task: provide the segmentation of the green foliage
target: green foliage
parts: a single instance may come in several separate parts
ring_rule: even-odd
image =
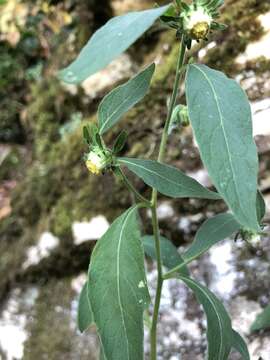
[[[207,320],[207,327],[208,349],[208,360],[227,360],[231,350],[233,338],[233,334],[231,326],[231,321],[228,314],[226,310],[222,304],[212,292],[208,289],[192,279],[187,277],[180,277],[184,282],[195,294],[199,302],[203,307],[206,314]]]
[[[244,340],[239,333],[234,330],[233,331],[233,336],[232,343],[232,347],[236,350],[241,354],[243,360],[250,360],[250,357],[248,349],[246,344]]]
[[[86,282],[83,287],[80,294],[78,310],[78,326],[80,331],[83,332],[90,326],[94,323],[93,315],[92,312],[89,299],[88,298],[88,289],[87,291],[88,282]]]
[[[116,139],[114,144],[113,147],[113,153],[116,154],[120,152],[123,148],[125,145],[127,138],[128,135],[127,134],[125,131],[121,131],[121,132]]]
[[[205,188],[192,178],[186,175],[176,168],[168,165],[162,164],[156,161],[126,158],[119,158],[118,162],[126,166],[139,177],[148,185],[154,188],[164,195],[176,198],[182,198],[189,197],[210,199],[215,200],[219,200],[220,198],[219,194],[213,192]]]
[[[91,75],[102,69],[123,52],[139,38],[145,31],[149,29],[156,20],[168,9],[169,5],[167,5],[162,7],[138,12],[135,12],[113,18],[95,33],[83,49],[76,60],[70,65],[59,73],[59,76],[64,82],[76,84],[81,82]]]
[[[126,112],[134,106],[138,102],[144,97],[149,88],[151,79],[154,73],[155,65],[151,63],[151,65],[131,79],[127,83],[116,88],[106,96],[104,98],[100,104],[98,111],[98,116],[99,130],[100,134],[103,134],[111,128],[122,116]]]
[[[189,273],[187,268],[184,264],[184,260],[178,252],[176,247],[166,238],[161,236],[160,238],[160,242],[162,261],[165,267],[166,266],[169,270],[171,269],[182,264],[181,268],[179,272],[180,274],[188,276]],[[156,255],[155,242],[154,236],[151,236],[147,235],[142,238],[145,253],[150,257],[153,259],[156,259]]]
[[[251,110],[246,95],[236,82],[228,78],[220,72],[211,69],[203,65],[189,65],[186,80],[186,92],[190,119],[199,148],[202,159],[218,191],[227,203],[242,226],[258,232],[259,228],[256,212],[256,204],[258,161],[256,149],[252,134]]]
[[[188,249],[183,255],[184,261],[187,263],[191,261],[204,253],[208,250],[214,245],[220,241],[230,237],[232,234],[240,229],[240,225],[231,214],[227,213],[217,215],[205,221],[202,225],[197,232],[194,240],[191,245]]]
[[[98,242],[93,252],[89,268],[89,274],[88,295],[93,312],[95,322],[97,326],[106,357],[110,359],[137,360],[143,358],[143,313],[144,309],[149,303],[149,298],[144,269],[144,260],[142,244],[137,219],[137,208],[135,205],[114,221],[110,228]]]
[[[270,305],[268,305],[257,317],[251,326],[250,331],[253,332],[258,331],[264,329],[269,329],[270,327]]]
[[[266,207],[264,199],[261,192],[258,189],[257,193],[256,208],[257,214],[257,218],[260,225],[264,217],[266,212]]]

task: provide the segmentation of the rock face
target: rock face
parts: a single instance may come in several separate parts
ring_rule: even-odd
[[[16,179],[17,185],[11,194],[10,208],[12,213],[0,221],[0,251],[1,255],[0,272],[0,292],[3,310],[0,320],[0,357],[24,359],[98,359],[98,342],[93,328],[82,337],[76,330],[76,312],[79,291],[82,285],[81,276],[87,270],[90,252],[94,245],[93,239],[75,231],[82,222],[89,223],[97,216],[103,216],[106,220],[94,226],[105,226],[106,221],[110,222],[131,204],[132,200],[123,187],[109,174],[99,177],[90,177],[84,166],[82,156],[85,150],[81,133],[82,124],[94,121],[98,102],[113,84],[99,74],[95,81],[99,84],[106,84],[95,90],[93,84],[85,90],[77,87],[73,93],[64,87],[52,76],[54,67],[60,67],[58,61],[48,67],[47,76],[31,84],[23,116],[23,123],[28,132],[30,151],[28,156],[17,156],[21,166],[17,175],[9,175]],[[270,59],[260,54],[241,62],[238,57],[247,55],[252,45],[266,39],[262,19],[269,15],[270,7],[269,2],[248,0],[228,1],[223,14],[224,22],[230,26],[225,32],[210,40],[213,45],[200,53],[200,60],[214,67],[223,69],[236,78],[245,87],[252,102],[255,128],[260,152],[262,188],[267,197],[270,190],[269,173],[270,137],[265,125],[269,108],[270,89],[267,84],[270,70]],[[193,266],[194,274],[207,283],[225,300],[235,316],[235,324],[250,341],[254,360],[260,355],[267,360],[265,349],[268,345],[266,336],[248,335],[249,320],[245,314],[256,314],[269,300],[269,239],[265,238],[255,253],[241,244],[234,245],[230,241],[214,251]],[[120,124],[105,140],[110,145],[123,126],[129,131],[129,138],[122,154],[126,156],[155,157],[166,110],[166,95],[170,95],[178,45],[172,34],[156,30],[138,42],[122,59],[126,67],[124,73],[122,66],[113,68],[115,84],[123,81],[141,66],[155,60],[158,65],[149,95],[124,117]],[[205,328],[205,322],[194,300],[184,287],[174,282],[169,282],[162,300],[160,336],[161,340],[159,355],[162,360],[177,359],[182,353],[182,359],[202,359],[201,352],[205,350],[205,341],[201,341],[202,332]],[[176,201],[172,204],[161,198],[160,219],[163,233],[178,245],[185,246],[190,242],[199,225],[206,216],[224,210],[224,204],[204,201]],[[191,130],[187,129],[179,135],[178,130],[171,136],[167,160],[197,177],[205,179],[196,148],[193,144]],[[149,264],[149,281],[151,294],[155,285],[155,269]],[[112,2],[119,13],[131,3],[126,0]],[[15,352],[11,355],[6,333],[16,339]],[[147,187],[134,177],[134,183],[147,196]],[[218,265],[219,250],[226,255],[222,270]],[[146,231],[149,231],[149,216],[142,212]],[[45,231],[52,234],[49,242],[40,241]],[[84,120],[79,122],[70,115],[82,114]],[[193,51],[196,57],[199,49],[195,47]],[[240,315],[238,310],[242,303],[242,311]],[[146,0],[142,6],[152,3]],[[59,56],[64,53],[61,47]]]

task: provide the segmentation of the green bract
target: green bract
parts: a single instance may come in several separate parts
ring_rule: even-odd
[[[172,4],[148,10],[126,14],[112,19],[93,35],[74,62],[60,73],[60,78],[67,83],[78,83],[106,66],[133,43],[160,17],[162,22],[174,30],[181,43],[176,68],[176,74],[158,153],[157,160],[117,157],[120,151],[130,150],[131,143],[127,142],[128,134],[124,129],[114,139],[104,136],[124,115],[144,97],[149,89],[156,65],[152,63],[128,81],[111,91],[101,102],[98,108],[97,125],[93,124],[83,127],[83,138],[89,150],[85,158],[89,170],[97,175],[110,170],[130,191],[136,204],[119,216],[97,243],[91,256],[87,282],[83,288],[79,299],[78,323],[80,331],[85,331],[91,324],[95,324],[100,340],[101,353],[100,360],[144,360],[144,342],[143,315],[150,303],[144,267],[144,252],[156,262],[157,272],[156,294],[150,313],[145,316],[150,324],[150,360],[157,360],[157,326],[163,282],[170,278],[174,278],[185,283],[193,292],[206,313],[207,320],[208,360],[227,360],[232,349],[238,350],[244,360],[250,360],[248,348],[239,333],[232,328],[228,313],[218,298],[208,289],[190,277],[187,265],[199,257],[220,241],[229,241],[234,234],[239,234],[246,240],[262,231],[265,208],[264,199],[257,186],[258,164],[256,148],[252,135],[252,126],[250,106],[245,93],[235,81],[228,78],[223,74],[204,65],[190,64],[187,58],[187,49],[191,47],[192,40],[206,40],[210,30],[219,30],[225,26],[216,22],[219,7],[223,4],[223,0],[195,0],[187,3],[181,0],[175,0]],[[160,231],[157,212],[158,193],[173,198],[192,198],[225,201],[231,211],[209,217],[199,228],[192,243],[181,253]],[[173,128],[186,126],[191,124],[203,163],[208,171],[217,192],[209,190],[179,169],[165,163],[168,138]],[[151,190],[151,198],[140,193],[123,171],[122,167],[140,178]],[[270,327],[268,306],[251,327],[252,331]],[[142,230],[150,228],[139,221],[139,209],[151,216],[153,234],[142,236]],[[186,71],[185,88],[187,105],[178,105],[181,76]],[[141,120],[138,114],[137,125],[139,129]],[[106,145],[108,139],[113,142]],[[152,152],[156,151],[155,143]]]

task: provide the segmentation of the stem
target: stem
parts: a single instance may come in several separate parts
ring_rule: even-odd
[[[156,202],[156,196],[154,202],[151,208],[152,214],[152,224],[155,242],[157,265],[158,274],[157,281],[157,287],[155,296],[155,300],[153,314],[150,334],[151,350],[151,360],[157,360],[157,327],[159,310],[162,290],[163,283],[162,266],[162,262],[160,245],[159,226],[157,217]]]
[[[131,183],[125,175],[120,167],[116,167],[113,171],[115,175],[121,179],[129,190],[133,193],[138,200],[146,205],[148,206],[146,207],[150,207],[151,205],[150,201],[140,194]]]
[[[160,148],[158,157],[158,161],[161,162],[163,161],[166,148],[166,146],[168,138],[168,131],[172,115],[176,102],[178,93],[179,85],[181,78],[185,56],[185,53],[186,47],[184,43],[183,39],[182,39],[178,58],[176,72],[173,90],[170,100],[168,112],[164,128],[160,145]]]
[[[157,264],[158,275],[157,282],[157,287],[153,314],[151,330],[150,334],[151,342],[151,360],[157,360],[157,328],[158,318],[161,296],[163,282],[162,265],[162,259],[161,255],[160,242],[159,227],[157,215],[157,191],[153,188],[152,195],[151,204],[152,220],[153,232],[155,240],[155,244]],[[184,63],[186,47],[182,38],[179,52],[174,83],[173,90],[169,105],[168,112],[164,127],[161,141],[159,150],[158,161],[163,163],[167,143],[168,139],[168,130],[172,115],[176,102],[178,93],[179,85],[181,78]]]

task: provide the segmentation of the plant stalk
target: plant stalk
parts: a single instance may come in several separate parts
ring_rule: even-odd
[[[154,306],[151,329],[150,333],[151,349],[151,355],[150,360],[157,360],[157,327],[159,310],[162,290],[163,283],[162,262],[161,252],[160,245],[160,240],[159,227],[157,215],[157,191],[153,188],[151,201],[152,223],[153,231],[155,242],[158,275],[157,280],[157,286]],[[164,127],[161,141],[159,150],[158,161],[163,163],[167,143],[168,139],[168,131],[172,115],[176,102],[184,63],[185,59],[185,55],[186,47],[182,37],[177,63],[176,72],[173,89],[172,95],[170,99],[167,116]]]
[[[120,167],[116,167],[113,169],[113,173],[121,180],[122,180],[125,185],[130,192],[133,193],[136,198],[147,207],[151,207],[151,204],[149,200],[139,193],[125,175]]]

